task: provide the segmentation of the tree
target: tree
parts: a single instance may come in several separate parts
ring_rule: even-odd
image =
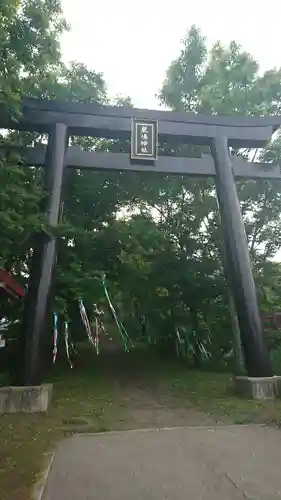
[[[21,0],[9,1],[3,0],[0,7],[0,49],[1,53],[0,70],[0,103],[10,115],[17,116],[20,112],[20,99],[23,94],[29,95],[40,80],[47,79],[50,73],[57,71],[60,65],[60,56],[59,37],[66,26],[62,16],[59,0]],[[40,183],[40,175],[32,170],[15,166],[19,159],[14,157],[1,158],[0,182],[5,188],[1,194],[0,209],[1,242],[0,253],[0,266],[12,267],[15,261],[22,261],[29,247],[28,235],[42,226],[42,219],[39,209],[39,203],[42,196],[42,189]],[[20,134],[12,134],[12,138],[20,140]],[[6,142],[10,138],[4,135],[1,140]]]
[[[234,42],[230,43],[229,47],[225,48],[218,41],[207,55],[205,41],[198,29],[193,26],[188,33],[183,43],[183,48],[178,59],[172,62],[167,72],[167,77],[159,95],[161,102],[176,110],[180,110],[218,114],[257,114],[259,115],[280,113],[281,70],[276,70],[269,71],[260,77],[258,64]],[[255,268],[273,257],[278,249],[280,238],[280,202],[279,183],[267,181],[248,181],[237,183],[238,192],[252,259]],[[215,245],[222,236],[218,225],[219,219],[215,214],[216,210],[212,207],[211,217],[207,219],[207,231]],[[279,139],[260,157],[269,160],[280,160]],[[257,151],[233,151],[232,154],[242,154],[249,159],[258,158]],[[196,182],[191,191],[196,195]]]

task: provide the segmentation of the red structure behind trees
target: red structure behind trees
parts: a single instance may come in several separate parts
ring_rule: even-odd
[[[15,279],[11,274],[6,271],[2,270],[0,270],[0,295],[6,295],[11,296],[14,298],[20,298],[24,297],[25,293],[25,290],[17,283]]]

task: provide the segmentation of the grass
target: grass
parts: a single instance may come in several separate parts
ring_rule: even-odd
[[[264,401],[250,400],[236,395],[233,389],[232,376],[228,374],[223,374],[195,372],[188,372],[180,375],[176,373],[170,375],[166,380],[162,380],[161,386],[161,390],[165,391],[169,391],[181,398],[187,398],[190,403],[197,409],[212,416],[217,422],[221,421],[236,424],[258,423],[277,426],[281,426],[281,400],[271,401]]]
[[[50,453],[54,448],[55,444],[62,438],[75,432],[81,432],[87,423],[87,431],[92,432],[98,432],[110,429],[114,423],[114,404],[115,382],[100,375],[93,370],[87,370],[80,374],[73,371],[69,373],[64,373],[63,377],[56,377],[52,380],[54,384],[54,392],[52,404],[47,414],[26,415],[14,414],[0,415],[0,500],[29,500],[32,485],[38,480],[38,476],[50,457]]]
[[[133,394],[135,384],[147,390],[156,399],[163,396],[167,405],[172,398],[179,405],[191,404],[193,408],[210,415],[218,422],[248,423],[253,422],[279,425],[281,418],[281,401],[273,402],[258,402],[239,398],[229,390],[231,376],[224,374],[213,374],[190,371],[181,366],[149,358],[147,354],[139,355],[123,355],[115,363],[97,358],[91,353],[90,357],[83,356],[83,363],[72,371],[63,369],[63,373],[54,373],[51,379],[54,383],[54,395],[50,409],[46,415],[0,415],[0,500],[27,500],[31,498],[31,491],[57,442],[64,437],[76,432],[98,432],[122,428],[126,428],[128,403],[128,386]]]

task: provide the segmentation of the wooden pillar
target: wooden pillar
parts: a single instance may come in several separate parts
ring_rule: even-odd
[[[55,236],[40,232],[36,237],[31,267],[28,291],[26,296],[22,334],[24,338],[24,368],[23,381],[24,385],[39,385],[42,381],[45,363],[42,357],[42,351],[49,322],[48,312],[50,303],[53,272],[57,257]],[[52,126],[49,136],[44,174],[44,187],[47,194],[44,204],[44,208],[47,218],[46,222],[50,228],[55,228],[59,220],[61,205],[61,195],[65,162],[65,155],[68,139],[67,126],[61,123],[57,123]]]
[[[229,278],[232,288],[239,324],[244,353],[246,369],[250,377],[268,377],[272,375],[269,353],[260,316],[258,305],[255,285],[252,272],[249,253],[244,226],[234,179],[228,145],[227,137],[217,137],[212,140],[211,150],[215,165],[216,173],[216,187],[226,248],[227,268],[225,272],[229,273]]]

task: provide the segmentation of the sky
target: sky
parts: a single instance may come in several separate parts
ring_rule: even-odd
[[[118,94],[131,97],[135,107],[152,109],[160,106],[155,96],[165,77],[165,73],[171,61],[177,57],[181,49],[181,41],[190,27],[194,24],[199,27],[210,45],[218,40],[227,45],[231,40],[235,40],[259,62],[262,71],[281,66],[280,29],[281,0],[272,0],[260,3],[256,0],[238,0],[226,2],[222,0],[199,0],[195,1],[177,0],[62,0],[64,14],[72,30],[62,36],[62,51],[64,61],[76,60],[85,63],[88,68],[103,73],[109,92],[112,97]]]

